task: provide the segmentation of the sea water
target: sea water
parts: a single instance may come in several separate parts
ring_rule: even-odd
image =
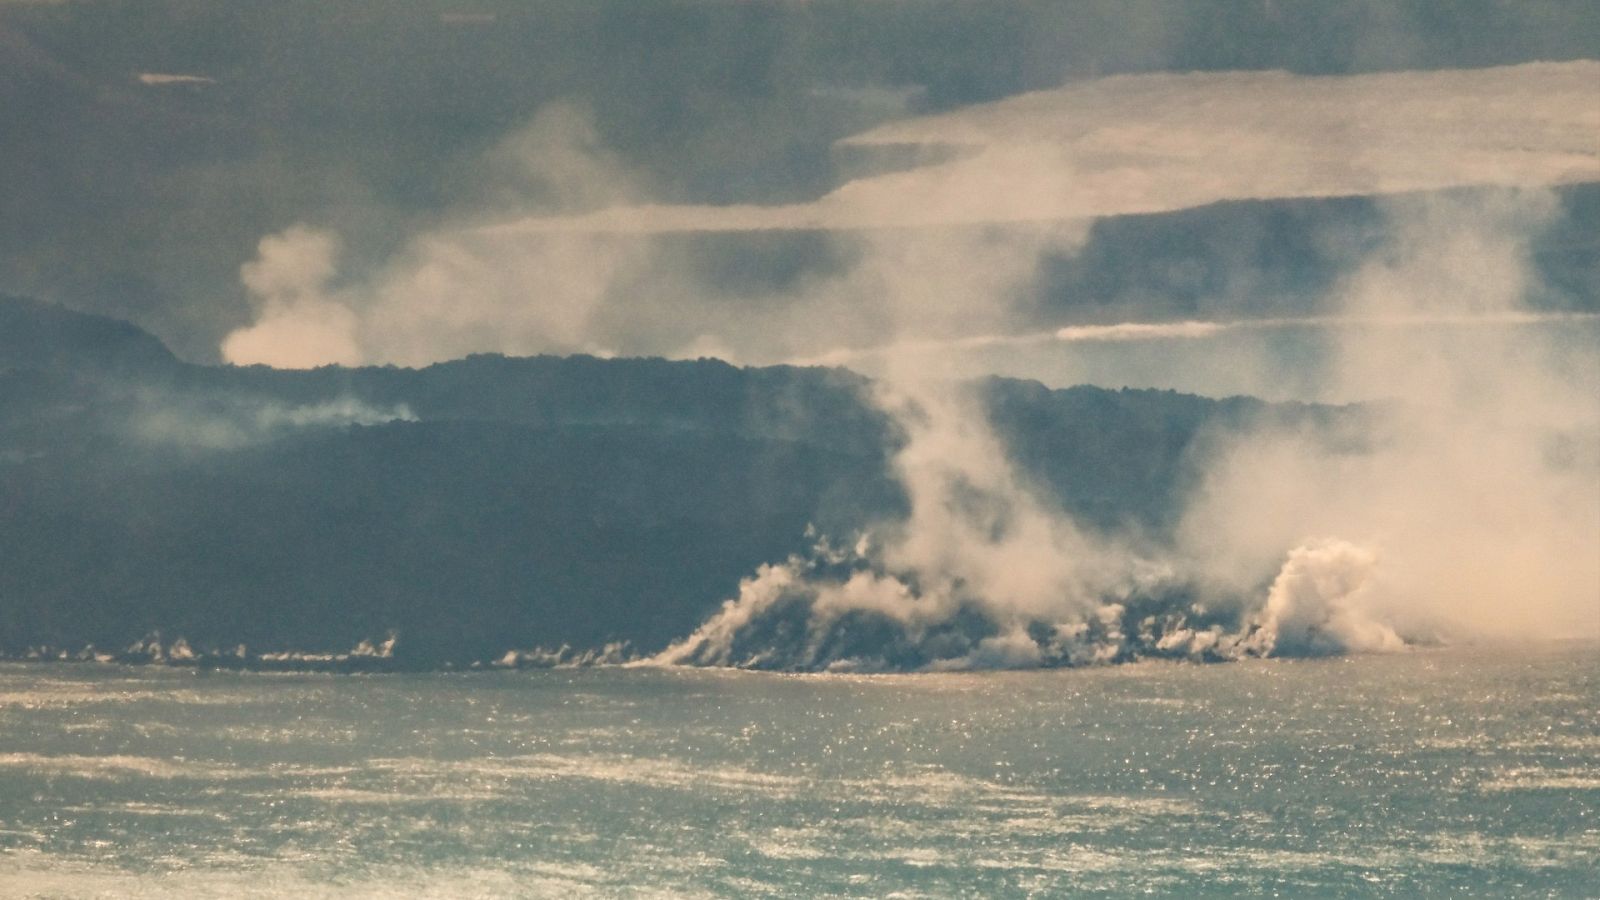
[[[1516,648],[1465,647],[1310,661],[1260,660],[1214,665],[1159,663],[1073,670],[868,676],[794,676],[716,670],[625,668],[413,675],[282,675],[82,664],[0,665],[0,897],[168,896],[875,896],[1600,895],[1600,647],[1567,644]]]

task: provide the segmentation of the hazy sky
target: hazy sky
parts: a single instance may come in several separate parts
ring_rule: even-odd
[[[663,207],[679,218],[704,205],[742,204],[746,216],[784,227],[853,225],[890,190],[891,223],[1079,212],[1031,179],[974,187],[970,173],[1039,172],[1035,148],[1094,95],[1105,98],[1097,137],[1079,144],[1078,167],[1100,149],[1097,185],[1115,181],[1118,154],[1164,154],[1163,177],[1182,181],[1211,160],[1183,157],[1185,130],[1209,115],[1189,102],[1207,90],[1244,109],[1261,100],[1254,138],[1298,138],[1309,168],[1342,151],[1308,133],[1290,76],[1180,77],[1077,90],[1090,79],[1122,73],[1281,69],[1304,75],[1455,69],[1600,57],[1600,8],[1588,2],[1192,2],[1020,3],[922,2],[284,2],[8,2],[0,4],[0,288],[134,319],[193,360],[219,359],[223,339],[261,316],[262,296],[240,272],[261,255],[263,238],[290,233],[328,236],[328,290],[391,284],[442,234],[626,205]],[[645,270],[746,306],[793,280],[848,265],[852,248],[796,237],[786,243],[670,254],[572,245],[563,252],[606,271],[608,292],[633,291]],[[1433,134],[1417,111],[1454,109],[1444,126],[1497,167],[1506,163],[1507,131],[1472,132],[1461,99],[1482,89],[1470,74],[1367,83],[1372,127],[1414,142]],[[510,347],[475,346],[474,325],[439,352],[468,349],[682,351],[637,339],[674,315],[601,298],[583,323],[542,316],[545,338]],[[1504,126],[1539,128],[1539,105],[1521,101],[1550,87],[1569,101],[1589,70],[1553,68],[1489,85],[1506,103]],[[1568,181],[1594,175],[1543,143],[1540,156],[1511,164]],[[931,178],[960,190],[939,210],[907,208],[894,197],[927,197]],[[1423,151],[1402,174],[1407,184],[1431,185],[1432,158]],[[1240,194],[1224,185],[1197,188],[1184,203]],[[989,135],[948,151],[950,128]],[[524,295],[573,289],[532,280]],[[1118,312],[1139,318],[1137,298]],[[1138,96],[1154,86],[1165,102]]]

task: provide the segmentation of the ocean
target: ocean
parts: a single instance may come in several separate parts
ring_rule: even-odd
[[[1463,646],[1317,660],[1250,660],[1214,665],[1163,662],[1049,671],[884,675],[792,675],[668,667],[368,675],[241,673],[77,663],[0,663],[0,897],[511,896],[860,897],[1191,896],[1600,896],[1600,646],[1567,643],[1508,647]]]

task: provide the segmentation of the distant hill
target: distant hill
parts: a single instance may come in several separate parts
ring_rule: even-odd
[[[595,648],[620,640],[651,651],[692,630],[759,565],[808,548],[808,526],[839,536],[904,514],[905,499],[889,468],[899,433],[865,398],[870,382],[846,370],[813,368],[737,368],[715,360],[475,357],[418,369],[333,367],[304,371],[186,365],[135,326],[7,298],[0,311],[0,653],[16,656],[38,646],[124,648],[155,631],[202,649],[246,644],[253,651],[336,651],[395,632],[397,664],[425,667],[487,660],[513,648]],[[1148,391],[1050,390],[1036,383],[994,379],[975,385],[1018,465],[1082,521],[1103,529],[1170,527],[1188,477],[1187,452],[1208,433],[1272,416],[1325,421],[1338,411]]]
[[[159,340],[131,324],[118,320],[75,312],[61,306],[0,294],[0,370],[21,368],[90,370],[97,372],[149,371],[174,365],[178,361]]]

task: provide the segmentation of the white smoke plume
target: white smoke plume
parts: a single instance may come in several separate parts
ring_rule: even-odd
[[[1168,578],[1163,566],[1089,533],[1031,490],[1010,462],[974,391],[923,365],[896,367],[893,354],[875,401],[905,432],[893,468],[909,499],[909,516],[841,551],[823,539],[814,554],[763,567],[699,630],[650,661],[669,664],[687,663],[815,670],[1013,668],[1128,658],[1134,651],[1123,626],[1124,607],[1107,601],[1162,590]],[[836,285],[811,288],[849,300],[860,298],[865,287],[885,298],[877,307],[895,325],[987,330],[1011,317],[1045,251],[1070,250],[1083,235],[1079,230],[1033,231],[1034,241],[994,240],[980,233],[943,232],[927,242],[900,234],[864,239],[872,251]],[[1170,655],[1186,655],[1192,644],[1168,647]]]
[[[824,543],[814,555],[763,568],[717,616],[655,661],[800,669],[1022,667],[1158,656],[1196,658],[1390,651],[1443,637],[1600,637],[1600,370],[1592,343],[1563,353],[1558,333],[1517,328],[1532,291],[1528,242],[1554,205],[1545,191],[1514,191],[1497,194],[1398,201],[1391,207],[1389,242],[1354,268],[1336,297],[1339,320],[1366,326],[1333,329],[1325,389],[1330,396],[1371,403],[1363,446],[1331,448],[1317,435],[1264,430],[1244,435],[1219,451],[1172,546],[1149,546],[1092,534],[1030,492],[970,398],[914,366],[894,371],[879,403],[906,431],[895,469],[910,498],[910,517],[844,553]],[[1415,330],[1388,324],[1480,320],[1446,340],[1417,341]]]
[[[426,364],[471,352],[695,355],[711,351],[747,362],[773,362],[910,340],[970,336],[975,332],[955,314],[972,300],[918,317],[883,312],[882,305],[918,302],[915,289],[897,299],[872,282],[877,257],[920,257],[926,280],[971,276],[948,249],[1033,241],[1034,230],[1085,229],[1095,217],[1181,209],[1229,199],[1386,194],[1461,186],[1561,184],[1600,178],[1600,117],[1592,98],[1600,62],[1578,61],[1484,69],[1310,77],[1271,72],[1161,74],[1113,77],[885,125],[842,142],[855,148],[920,147],[935,161],[908,171],[859,178],[812,202],[773,206],[704,206],[652,204],[647,186],[601,144],[590,118],[572,107],[554,105],[488,155],[478,208],[419,235],[375,274],[347,284],[338,277],[336,236],[304,225],[266,239],[241,275],[257,303],[256,322],[229,335],[221,348],[227,362],[302,367],[328,363]],[[868,257],[848,278],[829,275],[767,294],[729,296],[695,275],[693,254],[678,249],[689,234],[821,231],[841,255]]]
[[[413,422],[418,419],[407,405],[375,406],[346,395],[319,402],[292,406],[245,396],[199,400],[173,393],[149,391],[139,393],[130,404],[126,427],[133,437],[142,442],[200,450],[234,450],[308,429],[379,425],[391,422]]]
[[[1600,401],[1600,362],[1591,327],[1580,322],[1574,329],[1483,328],[1450,333],[1448,340],[1417,340],[1411,332],[1380,328],[1337,330],[1325,388],[1332,398],[1373,401],[1371,446],[1360,452],[1331,451],[1299,435],[1250,435],[1221,453],[1187,515],[1185,551],[1217,577],[1234,579],[1281,556],[1285,540],[1334,536],[1370,548],[1376,581],[1362,589],[1366,606],[1401,631],[1551,637],[1600,635]],[[1354,315],[1382,318],[1440,314],[1515,316],[1537,284],[1531,283],[1528,240],[1553,203],[1544,191],[1518,191],[1475,201],[1424,199],[1393,204],[1389,247],[1357,267],[1340,291],[1341,307]]]
[[[665,280],[669,266],[647,242],[582,232],[510,237],[470,222],[447,224],[412,239],[403,251],[368,279],[346,284],[338,278],[340,239],[327,231],[299,224],[262,240],[257,258],[241,267],[241,280],[257,302],[256,322],[227,336],[220,349],[224,360],[237,364],[261,363],[282,368],[383,363],[418,365],[478,353],[586,352],[611,356],[611,349],[596,342],[594,316],[611,291],[647,275]],[[560,104],[547,109],[487,155],[484,168],[493,173],[493,202],[517,209],[529,206],[554,212],[627,202],[634,190],[630,174],[600,146],[588,116]]]
[[[335,274],[338,243],[333,235],[296,225],[280,234],[261,239],[257,258],[241,267],[241,280],[258,302],[258,318],[253,326],[228,335],[221,348],[224,359],[233,362],[261,363],[282,368],[306,368],[327,364],[356,364],[363,358],[356,336],[357,317],[350,308],[328,292],[328,284]]]
[[[826,228],[853,261],[840,273],[800,280],[775,298],[755,298],[689,345],[762,360],[876,347],[883,385],[879,403],[905,433],[894,463],[911,511],[844,551],[824,540],[815,554],[762,567],[710,621],[654,661],[807,669],[1041,666],[1160,656],[1198,658],[1388,650],[1439,636],[1600,635],[1600,354],[1562,321],[1531,314],[1528,241],[1552,212],[1551,196],[1536,188],[1392,202],[1387,241],[1353,266],[1321,331],[1327,361],[1305,376],[1319,399],[1370,403],[1372,430],[1358,446],[1329,447],[1315,435],[1262,430],[1218,450],[1171,544],[1086,530],[1021,477],[940,347],[1015,334],[1042,257],[1081,245],[1091,216],[1174,208],[1228,198],[1398,192],[1453,185],[1551,185],[1600,176],[1590,62],[1498,70],[1309,79],[1279,74],[1118,78],[882,130],[861,140],[968,144],[980,149],[954,163],[847,185],[812,205],[745,209],[650,206],[627,193],[581,190],[550,202],[593,209],[539,214],[511,225],[471,223],[422,237],[371,282],[334,289],[331,239],[305,230],[269,240],[243,276],[264,305],[257,324],[230,337],[224,352],[232,362],[425,362],[476,350],[674,352],[651,342],[651,325],[669,318],[712,322],[691,272],[653,236],[673,231]],[[1268,323],[1136,323],[1046,336],[1060,345],[1213,339],[1228,332],[1290,327]],[[574,117],[534,126],[534,143],[579,185],[612,168]],[[1216,359],[1271,396],[1273,368],[1242,356]],[[1129,121],[1127,109],[1152,110],[1149,126]],[[617,292],[638,288],[620,315]]]

